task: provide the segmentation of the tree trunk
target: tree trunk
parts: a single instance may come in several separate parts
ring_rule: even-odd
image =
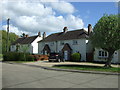
[[[111,67],[111,62],[113,57],[114,51],[109,51],[108,53],[108,57],[107,62],[106,62],[104,67],[108,67],[107,68]]]

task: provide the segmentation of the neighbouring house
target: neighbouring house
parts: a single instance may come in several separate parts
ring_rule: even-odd
[[[70,60],[71,54],[78,52],[81,53],[81,61],[86,61],[87,59],[86,55],[87,56],[89,57],[89,54],[87,53],[92,53],[93,51],[93,49],[91,49],[88,39],[89,38],[89,34],[90,34],[92,30],[92,27],[89,23],[88,28],[88,32],[83,29],[74,30],[70,31],[68,31],[67,27],[64,27],[63,31],[58,33],[54,33],[46,37],[45,36],[46,34],[44,33],[43,37],[44,36],[43,40],[39,41],[38,44],[38,53],[41,54],[50,54],[52,52],[61,53],[63,56],[65,60]]]
[[[94,61],[100,61],[101,63],[101,61],[105,62],[107,60],[108,56],[108,52],[107,52],[102,49],[95,48],[94,55]],[[115,63],[120,63],[120,49],[116,51],[115,51],[113,55],[112,61],[110,62]]]
[[[11,51],[14,52],[18,51],[19,52],[28,52],[32,54],[38,54],[38,43],[37,42],[41,40],[42,40],[42,38],[40,32],[37,33],[39,34],[35,36],[31,36],[25,35],[23,37],[19,38],[14,42],[12,44],[10,48]]]

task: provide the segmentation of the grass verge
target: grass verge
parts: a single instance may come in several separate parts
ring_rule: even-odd
[[[106,68],[101,66],[97,66],[83,65],[54,65],[56,66],[52,66],[56,68],[66,69],[79,70],[93,71],[97,71],[106,72],[119,72],[120,74],[120,67],[116,67]]]

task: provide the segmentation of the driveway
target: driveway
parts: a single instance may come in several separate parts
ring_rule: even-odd
[[[3,70],[2,77],[2,87],[5,88],[118,88],[118,76],[116,75],[110,75],[92,74],[81,73],[69,72],[63,72],[47,70],[36,67],[27,66],[23,65],[13,64],[9,64],[3,63],[2,66],[2,72]]]
[[[85,62],[50,62],[46,60],[47,61],[43,61],[31,62],[26,63],[24,64],[33,65],[39,65],[37,66],[41,65],[39,66],[51,67],[55,65],[61,65],[59,64],[63,65],[67,65],[65,64],[69,65],[73,64],[71,65],[87,65],[100,66],[104,66],[104,64],[98,64]],[[118,65],[113,65],[112,63],[112,67],[118,67]]]

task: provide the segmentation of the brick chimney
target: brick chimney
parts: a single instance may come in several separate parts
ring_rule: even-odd
[[[90,24],[88,24],[88,34],[89,36],[92,31],[92,25]]]
[[[63,31],[65,34],[68,30],[68,28],[66,27],[65,28],[64,26]]]
[[[38,32],[38,36],[41,37],[41,32]]]
[[[25,37],[29,37],[28,33],[27,35],[26,33]]]
[[[43,40],[46,36],[46,33],[44,31],[43,36]]]

